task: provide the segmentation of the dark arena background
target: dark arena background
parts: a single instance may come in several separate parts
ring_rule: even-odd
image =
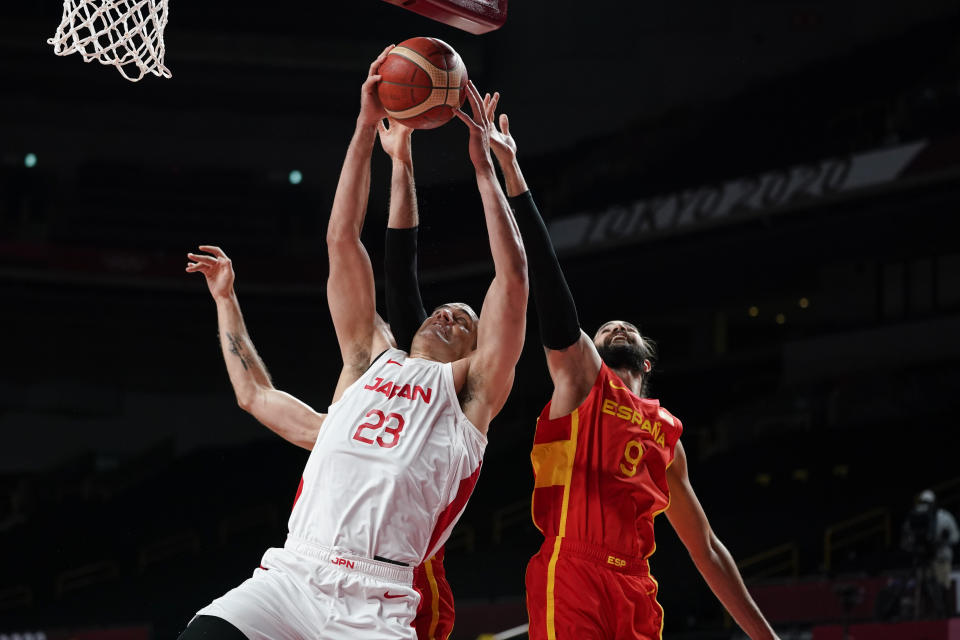
[[[611,317],[633,321],[660,346],[651,393],[684,421],[691,480],[716,532],[732,552],[757,602],[784,640],[960,639],[955,583],[944,604],[931,602],[917,555],[900,543],[918,492],[932,488],[941,509],[960,508],[957,426],[960,398],[960,9],[954,0],[879,3],[848,0],[646,2],[514,0],[502,28],[477,36],[378,0],[340,2],[171,0],[165,59],[174,77],[129,83],[110,67],[55,55],[49,44],[63,10],[60,0],[3,3],[0,20],[0,639],[174,639],[197,609],[249,576],[266,547],[280,545],[306,453],[275,436],[237,407],[218,344],[215,308],[200,275],[184,273],[185,253],[206,242],[223,246],[234,262],[246,324],[278,387],[325,411],[341,364],[325,299],[327,219],[367,67],[385,45],[423,34],[441,38],[458,50],[480,91],[501,91],[525,174],[547,220],[588,334]],[[525,623],[523,569],[542,539],[530,521],[533,423],[551,391],[533,305],[511,400],[491,428],[481,481],[447,548],[447,572],[458,604],[454,639],[503,638]],[[479,306],[492,270],[463,124],[413,134],[421,223],[421,275],[427,307],[455,298]],[[744,637],[710,592],[664,517],[657,519],[657,552],[650,561],[666,613],[664,638],[687,640]],[[380,278],[391,165],[377,147],[364,239]]]

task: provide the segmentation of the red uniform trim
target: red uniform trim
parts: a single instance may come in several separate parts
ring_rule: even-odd
[[[469,498],[472,493],[478,479],[482,464],[482,462],[471,475],[461,480],[457,493],[453,501],[441,512],[434,530],[431,536],[427,551],[433,550],[440,537],[443,533],[460,514],[464,509]]]
[[[296,492],[295,497],[291,510],[292,511],[300,497],[304,486],[304,481],[302,477],[301,477],[298,488]]]

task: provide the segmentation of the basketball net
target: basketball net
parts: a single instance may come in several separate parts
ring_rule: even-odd
[[[173,74],[163,65],[164,47],[163,33],[168,17],[168,0],[64,0],[63,17],[54,37],[47,40],[58,56],[79,52],[86,63],[97,59],[102,64],[115,66],[126,79],[136,83],[148,73],[168,78]]]

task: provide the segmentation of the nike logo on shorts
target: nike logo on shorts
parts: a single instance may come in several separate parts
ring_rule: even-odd
[[[388,599],[392,599],[401,598],[405,597],[405,594],[391,595],[389,591],[384,593],[384,598]]]

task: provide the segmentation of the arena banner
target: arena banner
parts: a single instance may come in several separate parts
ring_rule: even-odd
[[[778,214],[828,201],[839,196],[853,195],[862,190],[890,186],[908,176],[935,173],[951,166],[960,167],[956,141],[933,145],[924,139],[889,148],[836,157],[723,182],[719,182],[638,200],[626,205],[615,205],[598,212],[586,212],[553,220],[548,227],[558,251],[585,251],[614,245],[633,244],[655,238],[717,226],[764,215]]]

